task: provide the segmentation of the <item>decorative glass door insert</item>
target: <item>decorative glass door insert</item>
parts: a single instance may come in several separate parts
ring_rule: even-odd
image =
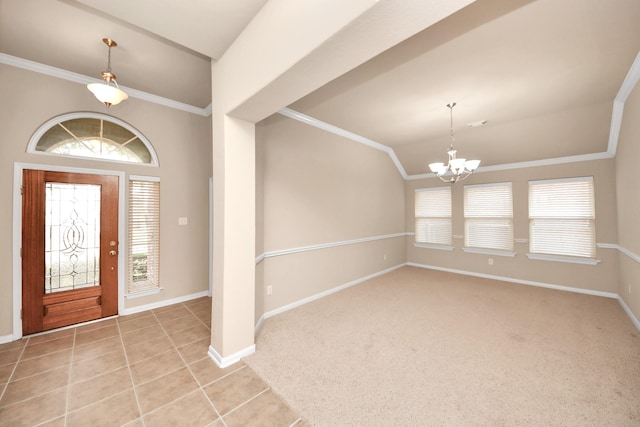
[[[45,223],[45,294],[57,292],[92,287],[100,285],[100,220],[101,186],[97,185],[46,182]]]

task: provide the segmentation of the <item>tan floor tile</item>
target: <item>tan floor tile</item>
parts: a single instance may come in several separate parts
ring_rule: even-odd
[[[203,306],[205,305],[197,307],[191,308],[190,309],[191,313],[197,317],[199,318],[206,319],[210,319],[212,314],[211,307],[209,306]]]
[[[12,380],[16,380],[54,369],[71,363],[72,348],[38,357],[21,361],[17,365],[16,369],[12,378]]]
[[[311,427],[309,423],[303,419],[301,418],[294,422],[291,427]]]
[[[66,394],[66,389],[58,390],[12,405],[4,407],[0,407],[0,426],[14,427],[27,426],[32,426],[61,416],[65,414]]]
[[[154,314],[162,313],[179,309],[184,307],[182,303],[176,303],[178,304],[174,304],[162,307],[156,308],[152,310]]]
[[[98,375],[113,371],[126,365],[126,361],[123,349],[118,349],[118,350],[100,355],[96,357],[79,361],[74,361],[71,366],[71,382],[74,383],[83,381]]]
[[[205,427],[227,427],[223,420],[221,418],[209,424]]]
[[[81,346],[87,344],[93,343],[100,340],[113,337],[119,334],[118,325],[114,323],[115,324],[107,326],[100,328],[90,330],[82,333],[79,330],[76,334],[75,346]]]
[[[110,318],[104,319],[90,323],[80,325],[76,327],[76,334],[84,333],[86,332],[108,327],[109,326],[117,325],[117,317],[112,317]]]
[[[219,368],[210,357],[206,357],[208,358],[200,360],[189,365],[191,370],[202,387],[233,372],[246,366],[241,362],[225,368]]]
[[[137,363],[130,365],[131,370],[131,374],[134,384],[139,385],[157,378],[170,372],[172,372],[186,366],[186,365],[175,349],[171,349],[170,351],[164,353]]]
[[[269,390],[224,417],[223,418],[228,427],[289,426],[300,418],[275,394]]]
[[[153,339],[166,335],[163,328],[159,324],[153,326],[135,330],[128,332],[122,334],[122,340],[126,346],[147,341]]]
[[[188,315],[183,317],[166,322],[163,323],[163,326],[167,333],[170,334],[190,328],[197,326],[201,326],[202,322],[198,318],[193,315],[189,313]]]
[[[131,332],[135,330],[158,325],[159,323],[156,317],[152,315],[147,315],[149,316],[142,317],[134,321],[122,322],[119,325],[121,333],[125,334],[126,333]]]
[[[22,356],[22,360],[40,356],[70,348],[73,346],[74,340],[74,334],[68,335],[49,341],[33,344],[29,342],[26,347]]]
[[[129,390],[78,410],[67,414],[67,427],[72,427],[76,426],[83,427],[89,426],[93,427],[106,426],[120,426],[141,417],[136,403],[136,399],[133,390]]]
[[[173,310],[157,312],[155,309],[154,312],[157,317],[161,323],[166,324],[175,320],[182,317],[191,315],[190,311],[184,307],[181,306],[174,309]]]
[[[201,312],[195,312],[194,315],[201,321],[206,324],[210,325],[211,319],[211,315],[212,317],[211,311],[205,311]]]
[[[145,427],[143,422],[142,419],[137,419],[135,420],[130,422],[124,425],[123,427]]]
[[[107,338],[96,342],[75,347],[73,354],[73,361],[75,362],[99,356],[105,353],[114,351],[123,348],[121,339],[119,335],[113,337]]]
[[[0,366],[0,390],[2,390],[2,386],[1,385],[9,381],[9,379],[13,372],[16,365],[15,362],[14,364],[10,364],[2,366]]]
[[[120,325],[133,321],[138,321],[142,319],[150,316],[153,317],[153,314],[151,310],[147,310],[149,311],[145,311],[129,315],[123,315],[118,317],[117,320]]]
[[[38,427],[65,427],[65,416],[61,416],[53,420],[38,425]]]
[[[203,339],[198,340],[184,346],[178,348],[179,352],[185,361],[189,364],[200,360],[204,358],[208,358],[208,351],[210,344],[210,338],[208,337]]]
[[[220,414],[224,415],[244,403],[268,389],[268,387],[250,368],[243,368],[211,384],[204,389],[205,392]]]
[[[210,339],[211,335],[211,331],[204,326],[198,319],[197,324],[187,329],[169,333],[169,336],[173,342],[177,347],[180,347],[195,341],[202,339]]]
[[[198,384],[186,367],[179,370],[136,387],[136,392],[143,414],[147,414],[152,411],[185,395],[197,389]]]
[[[94,403],[98,401],[123,392],[133,387],[128,368],[124,367],[117,370],[71,385],[69,389],[68,406],[69,411],[75,410]]]
[[[206,426],[219,418],[213,407],[204,395],[201,390],[197,390],[145,416],[144,421],[146,427],[161,427],[168,426],[174,427],[182,426],[187,427]]]
[[[141,343],[132,344],[125,347],[129,364],[134,364],[148,358],[156,356],[174,348],[174,346],[170,339],[166,336],[164,336]]]
[[[8,364],[15,364],[18,360],[23,352],[23,348],[16,348],[12,349],[6,350],[0,352],[0,367]]]
[[[53,370],[15,381],[11,381],[8,385],[0,403],[1,407],[32,398],[37,395],[46,393],[68,386],[69,365]]]
[[[7,351],[5,350],[10,350],[21,349],[27,344],[28,340],[27,338],[22,338],[24,339],[17,340],[10,342],[2,344],[0,344],[0,352]]]
[[[205,296],[183,302],[182,304],[187,307],[190,308],[194,306],[198,306],[204,304],[211,306],[212,301],[211,297]]]
[[[68,336],[75,334],[75,328],[69,328],[67,329],[57,330],[46,332],[42,334],[34,336],[29,336],[24,339],[28,339],[28,345],[32,345],[49,341]]]

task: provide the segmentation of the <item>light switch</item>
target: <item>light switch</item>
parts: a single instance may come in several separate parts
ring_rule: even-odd
[[[186,217],[179,217],[178,220],[178,224],[181,225],[188,225],[188,218]]]

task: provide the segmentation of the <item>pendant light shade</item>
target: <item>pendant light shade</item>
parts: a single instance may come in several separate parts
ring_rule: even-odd
[[[103,81],[102,83],[91,83],[86,86],[100,102],[104,103],[107,107],[118,104],[122,101],[127,99],[128,95],[118,87],[115,74],[112,73],[110,64],[111,56],[111,48],[117,46],[116,42],[108,38],[102,38],[103,42],[108,46],[108,58],[107,69],[101,73]]]

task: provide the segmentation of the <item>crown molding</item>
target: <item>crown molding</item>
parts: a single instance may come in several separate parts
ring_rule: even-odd
[[[304,114],[288,108],[283,108],[277,113],[301,122],[329,132],[334,134],[357,142],[388,154],[401,175],[406,180],[408,176],[404,168],[392,148],[362,136],[338,127]]]
[[[103,82],[101,80],[59,68],[3,53],[0,52],[0,64],[4,64],[15,67],[84,85],[97,82]],[[204,108],[194,106],[167,98],[125,86],[119,86],[131,97],[152,103],[202,116],[211,116],[211,104]]]
[[[429,173],[410,175],[407,174],[392,148],[354,133],[335,126],[288,108],[284,108],[277,112],[282,115],[340,136],[344,137],[388,154],[404,180],[415,180],[435,178],[435,174]],[[517,169],[588,161],[612,158],[615,155],[608,152],[600,152],[581,155],[563,157],[496,165],[480,167],[473,173],[478,173]],[[620,112],[619,119],[621,123],[622,116]]]
[[[608,146],[607,152],[613,157],[615,157],[622,123],[624,105],[628,97],[640,79],[640,52],[636,57],[625,78],[614,100]]]
[[[616,154],[617,147],[623,116],[624,104],[640,78],[640,53],[638,53],[619,90],[614,100],[607,151],[596,153],[538,160],[480,167],[473,173],[478,173],[562,164],[614,158]],[[436,174],[430,173],[408,175],[392,148],[380,143],[301,113],[285,107],[277,113],[349,139],[387,153],[404,179],[409,180],[415,180],[435,178]]]

